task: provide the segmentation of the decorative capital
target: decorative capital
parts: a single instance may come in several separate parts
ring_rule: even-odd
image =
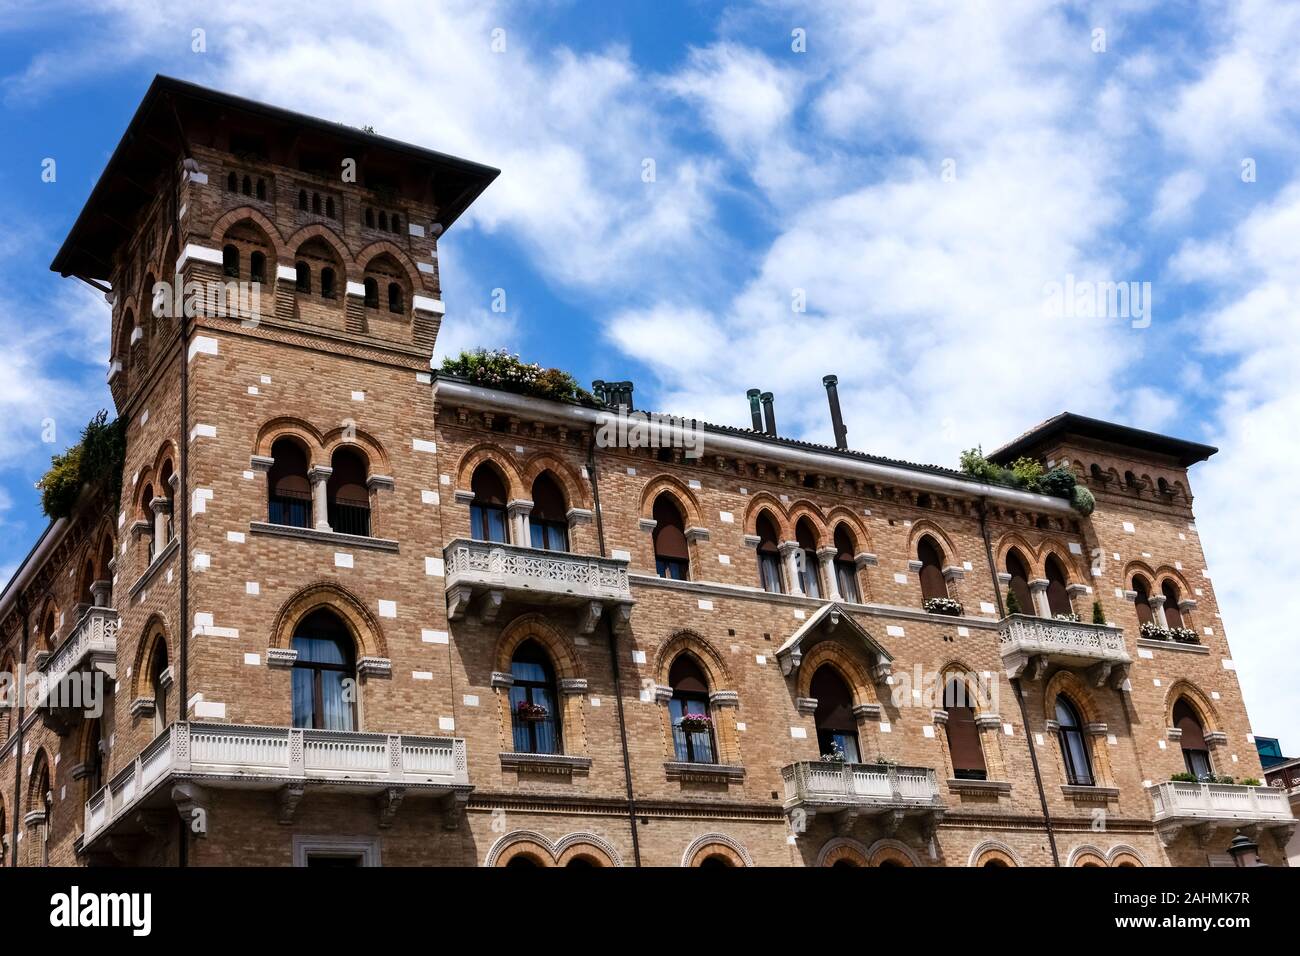
[[[710,693],[709,698],[711,705],[718,708],[737,707],[739,703],[738,692],[730,690],[718,690]]]
[[[1027,583],[1030,591],[1034,593],[1044,592],[1048,589],[1050,582],[1044,578],[1030,580]]]
[[[855,565],[859,569],[878,566],[879,561],[876,554],[867,552],[860,552],[854,556]]]
[[[391,659],[369,656],[360,658],[357,662],[357,671],[360,678],[379,677],[391,677],[392,666]]]
[[[814,714],[818,705],[818,700],[815,698],[809,698],[799,697],[795,702],[797,711],[801,714],[808,715]]]
[[[275,459],[270,456],[261,456],[255,455],[250,457],[250,469],[257,472],[268,472],[274,464]]]
[[[328,466],[323,466],[317,465],[309,469],[308,474],[308,480],[314,484],[328,480],[333,473],[333,468]]]
[[[367,480],[366,487],[371,490],[381,489],[390,490],[395,487],[395,481],[393,477],[384,475],[372,475]]]
[[[655,519],[647,518],[640,518],[638,521],[638,526],[641,531],[646,532],[653,532],[657,526],[657,522]]]
[[[515,682],[512,674],[507,672],[492,672],[490,680],[490,683],[493,688],[511,688]]]
[[[558,688],[560,693],[566,695],[580,695],[586,693],[588,689],[588,681],[584,678],[565,678],[558,681]]]
[[[688,541],[705,541],[709,540],[710,534],[709,530],[703,527],[696,526],[685,529],[685,536]]]
[[[265,655],[267,667],[291,668],[295,663],[299,653],[295,648],[268,648]]]

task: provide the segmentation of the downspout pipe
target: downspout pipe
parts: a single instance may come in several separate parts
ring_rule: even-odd
[[[1047,836],[1054,866],[1060,867],[1060,859],[1040,768],[1029,723],[1027,708],[1019,679],[1010,677],[1009,682],[1016,697],[1025,732],[1025,737],[1040,801]],[[1007,616],[1001,588],[999,584],[994,556],[987,524],[987,498],[980,498],[978,506],[979,522],[1000,619]]]
[[[634,864],[638,869],[641,865],[637,814],[620,677],[619,647],[611,618],[607,613],[604,618],[610,656],[622,753],[626,795]],[[604,558],[607,554],[601,509],[595,454],[597,443],[597,432],[593,429],[589,438],[587,470],[592,484],[593,502],[600,557]]]
[[[21,616],[22,622],[17,680],[14,689],[18,696],[16,707],[17,719],[17,728],[14,749],[14,800],[12,805],[10,842],[11,858],[11,866],[18,867],[19,829],[19,820],[22,815],[21,798],[23,743],[23,731],[25,715],[25,674],[30,635],[29,606],[27,597],[24,593],[19,599],[17,609]]]

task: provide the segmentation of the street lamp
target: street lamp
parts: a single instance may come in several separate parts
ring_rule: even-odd
[[[1229,846],[1227,851],[1234,861],[1235,866],[1244,868],[1249,867],[1264,866],[1259,857],[1257,844],[1243,834],[1241,830],[1237,830],[1234,837]]]

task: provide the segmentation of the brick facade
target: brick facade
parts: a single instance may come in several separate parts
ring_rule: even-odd
[[[177,864],[208,865],[291,865],[316,852],[396,865],[623,864],[883,865],[1202,865],[1223,855],[1233,828],[1202,825],[1158,832],[1149,787],[1185,769],[1172,708],[1185,699],[1199,716],[1216,773],[1263,778],[1195,521],[1186,463],[1174,453],[1079,430],[1044,436],[1031,454],[1071,468],[1098,499],[1088,518],[1054,500],[980,485],[961,476],[729,429],[707,430],[698,460],[674,450],[597,447],[590,410],[467,386],[429,373],[429,356],[441,317],[437,238],[467,199],[385,140],[363,156],[386,174],[349,183],[317,169],[308,147],[337,160],[367,138],[311,126],[298,144],[289,118],[233,99],[221,117],[195,100],[183,110],[189,149],[157,161],[159,192],[135,211],[135,234],[112,242],[114,401],[129,425],[121,502],[87,501],[20,570],[0,612],[6,670],[34,669],[73,632],[94,580],[112,579],[111,605],[121,617],[103,717],[104,785],[138,769],[141,792],[107,800],[109,823],[86,836],[93,737],[84,716],[61,722],[35,706],[5,710],[0,771],[5,838],[18,837],[4,864]],[[468,786],[374,783],[338,774],[320,785],[270,773],[249,753],[243,783],[148,770],[163,723],[288,729],[293,723],[292,639],[304,618],[324,608],[352,637],[357,683],[354,727],[381,749],[401,736],[463,739]],[[492,468],[505,484],[516,546],[538,475],[550,475],[565,497],[570,551],[625,568],[629,601],[600,603],[505,584],[450,594],[445,546],[471,537],[472,482],[479,467]],[[810,682],[820,667],[832,667],[851,693],[861,760],[932,770],[935,804],[848,809],[789,805],[783,768],[821,759]],[[1132,662],[1115,668],[1045,655],[1011,682],[1002,649],[1004,573],[1013,548],[1035,582],[1063,570],[1071,609],[1087,626],[1097,600]],[[317,526],[292,530],[268,522],[268,496],[287,440],[321,476],[350,451],[364,462],[371,533],[351,536]],[[818,618],[827,600],[761,590],[756,547],[763,512],[787,543],[811,531],[822,549],[848,530],[859,597]],[[219,282],[228,245],[248,280],[255,252],[265,258],[259,320],[203,312],[184,323],[148,318],[152,277]],[[513,652],[526,643],[542,649],[553,672],[563,752],[548,759],[515,754],[509,680]],[[684,653],[707,680],[715,753],[708,766],[684,766],[674,746],[669,672]],[[995,695],[974,708],[986,780],[957,780],[940,687],[953,674],[988,683]],[[1175,587],[1200,644],[1139,640],[1133,577]],[[688,544],[689,581],[656,575],[654,503],[665,492],[677,503]],[[1054,701],[1061,693],[1080,711],[1094,786],[1067,782]],[[940,550],[947,591],[966,611],[957,618],[923,612],[918,549],[926,539]],[[1278,828],[1259,828],[1262,855],[1279,864]],[[155,512],[170,510],[172,543],[159,542]],[[335,296],[320,295],[325,268],[335,270]],[[299,289],[298,263],[311,268],[311,291]],[[794,658],[785,645],[811,621]],[[49,766],[49,816],[38,787]],[[265,153],[246,147],[250,133],[262,133]]]

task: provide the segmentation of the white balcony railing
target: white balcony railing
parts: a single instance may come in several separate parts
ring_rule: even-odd
[[[108,607],[92,606],[84,614],[69,637],[40,666],[40,698],[38,706],[44,707],[49,701],[52,689],[63,682],[70,674],[91,667],[99,668],[112,680],[116,675],[116,639],[121,624],[117,610]]]
[[[1001,654],[1008,676],[1014,678],[1023,676],[1031,680],[1038,678],[1047,662],[1076,666],[1100,665],[1107,673],[1100,676],[1118,685],[1132,660],[1125,647],[1122,630],[1107,626],[1022,615],[1012,615],[1001,621],[999,638]]]
[[[627,560],[544,550],[486,541],[455,539],[443,548],[449,613],[453,620],[463,617],[472,600],[482,595],[489,596],[480,609],[484,618],[491,621],[503,598],[546,604],[591,605],[595,611],[588,619],[593,626],[605,606],[615,606],[624,621],[633,602],[629,581]]]
[[[935,810],[943,808],[935,772],[930,768],[904,767],[882,764],[869,764],[814,762],[791,763],[782,769],[785,788],[785,808],[789,810],[799,807],[809,810],[826,809],[856,809],[868,812],[894,810]]]
[[[1154,820],[1157,825],[1189,825],[1210,824],[1224,826],[1270,825],[1293,826],[1296,822],[1291,810],[1287,792],[1270,787],[1171,781],[1154,784],[1149,789],[1154,805]]]
[[[179,722],[171,725],[87,802],[85,810],[84,844],[89,842],[126,811],[139,804],[163,777],[200,778],[205,785],[219,789],[223,786],[257,787],[260,782],[267,789],[298,781],[323,783],[334,789],[375,791],[388,787],[453,788],[469,789],[465,741],[458,738]]]

